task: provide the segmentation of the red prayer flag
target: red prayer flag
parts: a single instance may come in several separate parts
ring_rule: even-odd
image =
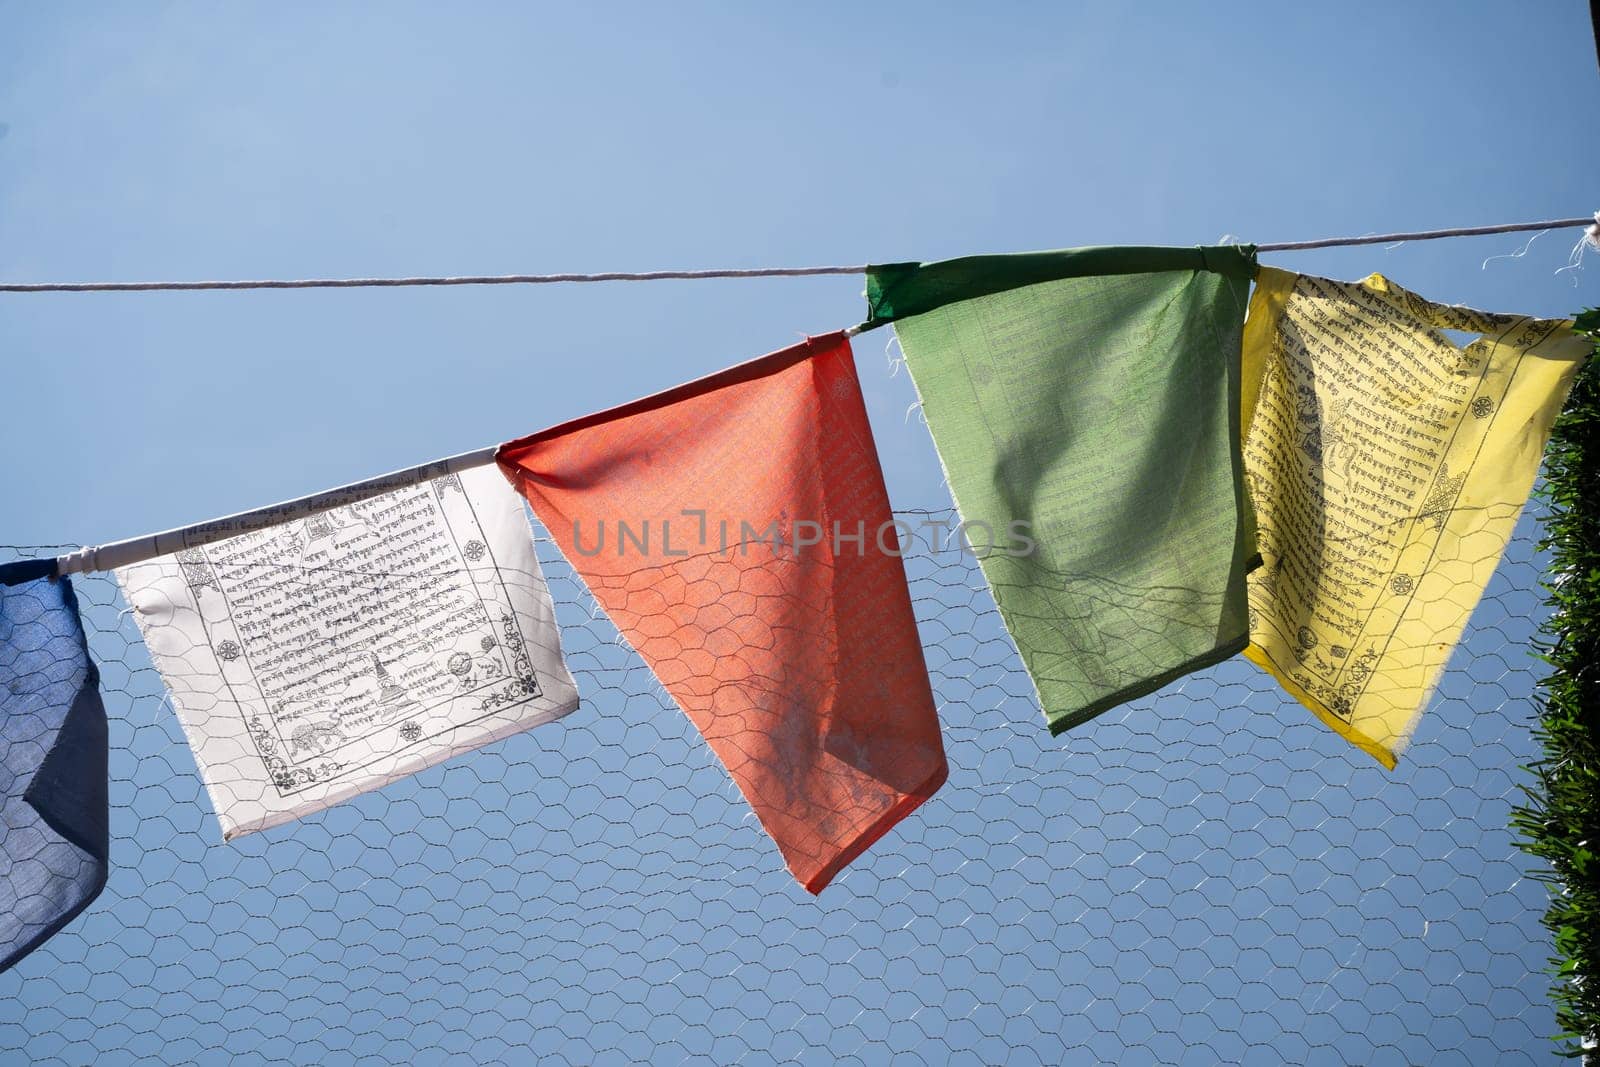
[[[944,783],[947,765],[886,491],[847,336],[835,332],[691,383],[506,444],[497,459],[605,610],[707,740],[777,844],[794,876],[813,894]]]

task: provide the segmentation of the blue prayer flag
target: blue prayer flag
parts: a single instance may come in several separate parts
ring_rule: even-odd
[[[90,660],[73,590],[68,579],[42,578],[0,588],[0,971],[5,971],[60,930],[100,894],[107,876],[108,840],[107,726],[97,670]]]

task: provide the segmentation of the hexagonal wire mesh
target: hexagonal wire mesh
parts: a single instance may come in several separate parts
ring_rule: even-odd
[[[0,981],[0,1053],[38,1063],[213,1060],[310,1063],[592,1062],[1174,1062],[1505,1063],[1542,1061],[1551,1054],[1542,889],[1506,825],[1535,746],[1528,728],[1538,667],[1531,646],[1541,609],[1535,521],[1526,515],[1399,770],[1390,774],[1327,730],[1242,659],[1193,676],[1053,741],[972,556],[918,542],[906,563],[952,766],[949,784],[814,899],[797,886],[710,750],[594,605],[548,539],[539,545],[585,706],[576,713],[285,827],[222,844],[190,752],[114,582],[102,575],[76,581],[112,720],[112,876],[101,899]]]

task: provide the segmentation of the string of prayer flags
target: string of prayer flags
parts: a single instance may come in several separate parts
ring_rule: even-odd
[[[498,464],[524,495],[606,613],[707,740],[780,850],[790,871],[809,892],[819,893],[839,871],[937,790],[948,776],[940,732],[893,521],[847,337],[835,332],[697,381],[503,445]]]
[[[90,659],[70,580],[39,578],[0,588],[0,973],[6,970],[58,932],[97,897],[106,883],[109,846],[108,733],[97,668]]]
[[[577,689],[563,659],[552,601],[536,557],[524,504],[491,466],[456,473],[116,571],[152,656],[169,689],[226,839],[297,819],[511,734],[567,715],[578,706]]]
[[[1546,440],[1588,346],[1565,321],[1486,313],[1432,303],[1375,274],[1360,283],[1343,283],[1263,267],[1251,304],[1244,344],[1245,455],[1266,566],[1250,579],[1251,644],[1246,653],[1340,735],[1393,769],[1504,549],[1533,483]],[[1482,335],[1460,348],[1442,330]]]
[[[1246,573],[1258,562],[1239,449],[1240,343],[1254,252],[1245,248],[1125,248],[1095,248],[869,267],[869,324],[893,321],[965,531],[1037,692],[1050,730],[1056,734],[1242,650],[1247,640]]]

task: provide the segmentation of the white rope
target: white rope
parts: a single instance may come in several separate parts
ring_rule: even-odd
[[[446,286],[572,283],[859,275],[867,273],[868,265],[706,269],[661,271],[422,277],[266,280],[0,283],[0,292],[28,293],[49,292],[125,292]],[[1588,217],[1533,222],[1256,245],[1258,252],[1292,251],[1591,226],[1595,220]]]
[[[272,280],[46,283],[0,283],[0,292],[116,292],[391,287],[535,284],[626,281],[694,280],[730,278],[800,277],[826,275],[859,275],[867,273],[868,265],[849,266],[787,267],[741,269],[671,270],[640,272],[621,272],[470,276]]]
[[[196,524],[95,547],[85,547],[57,558],[58,575],[111,570],[289,521],[493,462],[498,446],[490,446],[283,502]],[[611,281],[863,274],[867,266],[779,268],[631,273],[491,276],[487,277],[188,282],[0,284],[0,291],[23,292],[68,291],[125,291],[449,285]],[[1600,248],[1600,214],[1591,218],[1350,238],[1256,246],[1259,251],[1283,251],[1586,226],[1586,238]],[[852,336],[860,332],[860,325],[843,331]]]
[[[1600,212],[1592,217],[1587,217],[1440,230],[1408,232],[1306,241],[1256,245],[1258,252],[1294,251],[1336,247],[1394,243],[1466,236],[1475,236],[1593,226],[1600,220]]]

